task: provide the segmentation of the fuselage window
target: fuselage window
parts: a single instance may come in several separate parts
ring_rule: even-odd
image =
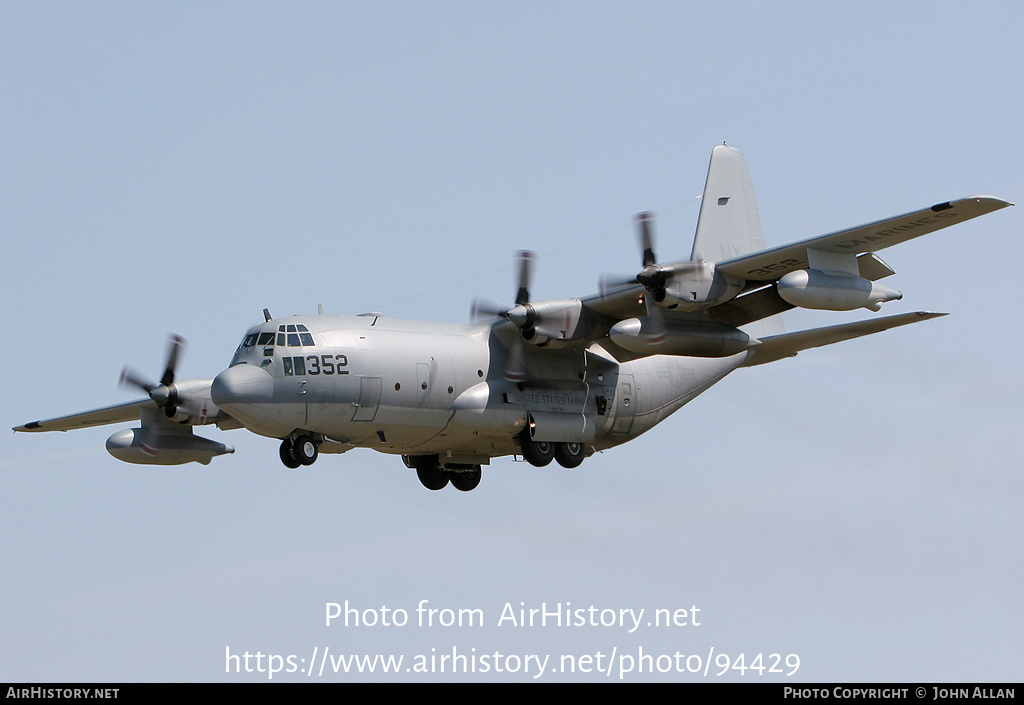
[[[287,343],[289,347],[296,347],[300,346],[300,342],[299,337],[297,333],[287,333]]]
[[[292,358],[287,357],[282,358],[284,375],[287,376],[293,376],[293,371]]]
[[[264,332],[259,335],[258,345],[264,346],[273,344],[274,337],[274,333],[270,332]]]
[[[306,374],[305,370],[304,359],[303,357],[293,357],[294,363],[294,371],[295,375],[304,375]]]
[[[301,342],[302,346],[313,346],[314,344],[311,334],[307,332],[300,332],[299,335]]]

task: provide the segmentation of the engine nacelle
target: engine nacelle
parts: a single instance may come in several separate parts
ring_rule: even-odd
[[[727,357],[747,349],[750,339],[748,335],[739,329],[712,323],[663,321],[660,327],[648,317],[623,320],[612,327],[608,335],[614,343],[627,350],[647,355],[660,354],[712,358]]]
[[[843,311],[852,310],[863,307],[875,311],[879,310],[882,303],[903,298],[901,293],[852,274],[834,273],[811,269],[791,272],[783,276],[777,284],[777,290],[782,299],[795,306],[809,309]]]
[[[152,465],[176,465],[195,462],[207,465],[214,456],[235,452],[233,447],[190,434],[166,433],[155,433],[144,428],[135,428],[120,431],[109,437],[106,442],[106,449],[114,458],[128,463]]]
[[[664,283],[664,296],[656,300],[660,305],[673,309],[685,311],[693,311],[711,307],[733,299],[743,290],[744,282],[717,271],[712,263],[701,262],[699,263],[684,263],[687,267],[670,275]],[[665,269],[671,270],[674,265],[666,265]]]
[[[525,341],[540,346],[560,347],[573,341],[587,338],[593,331],[596,325],[593,317],[579,299],[553,300],[532,302],[516,305],[506,315],[520,330]]]

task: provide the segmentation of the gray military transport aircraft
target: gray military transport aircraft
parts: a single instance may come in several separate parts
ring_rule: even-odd
[[[117,431],[105,442],[110,455],[129,463],[164,465],[207,462],[235,448],[193,434],[193,427],[214,424],[224,430],[240,428],[281,440],[280,459],[289,468],[312,465],[320,454],[367,448],[400,456],[427,489],[474,490],[491,458],[513,455],[541,467],[554,460],[564,467],[577,467],[588,455],[635,439],[738,368],[776,361],[802,351],[945,315],[921,311],[786,334],[779,313],[795,307],[842,311],[864,308],[874,311],[903,294],[874,282],[895,273],[874,252],[1013,204],[995,197],[973,196],[779,247],[766,248],[749,174],[741,152],[724,144],[713,149],[690,259],[660,263],[654,253],[649,214],[637,216],[643,254],[639,274],[621,282],[603,281],[599,293],[582,299],[530,301],[531,253],[519,254],[519,287],[514,307],[473,306],[487,318],[468,325],[394,320],[377,313],[354,316],[314,315],[275,319],[264,309],[265,322],[247,331],[228,368],[212,379],[175,380],[175,366],[184,341],[172,335],[167,365],[158,384],[125,369],[121,382],[145,390],[147,398],[68,416],[32,422],[13,429],[25,432],[59,431],[140,420],[140,427]]]

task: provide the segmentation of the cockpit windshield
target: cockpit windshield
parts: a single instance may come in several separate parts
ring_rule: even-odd
[[[277,342],[278,346],[298,347],[301,346],[313,346],[314,344],[312,337],[307,328],[302,324],[291,324],[285,325],[283,324],[278,327]]]
[[[271,347],[275,345],[282,347],[298,347],[307,346],[311,347],[315,345],[314,340],[304,324],[280,324],[276,334],[272,331],[256,331],[248,333],[239,346],[237,352],[257,346]],[[264,353],[268,355],[273,355],[273,351]]]

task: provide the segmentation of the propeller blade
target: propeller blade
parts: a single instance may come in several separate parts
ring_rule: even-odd
[[[619,275],[602,274],[599,279],[599,296],[603,300],[609,296],[615,294],[628,287],[635,286],[638,282],[635,276],[631,277]]]
[[[127,364],[122,370],[119,380],[119,384],[123,386],[129,385],[137,387],[148,393],[152,391],[157,385],[148,381],[136,373]]]
[[[178,357],[185,343],[184,337],[176,334],[171,334],[170,339],[167,365],[161,380],[161,385],[169,385],[173,383],[176,366]]]
[[[649,292],[644,294],[644,300],[647,312],[647,316],[650,322],[650,337],[649,342],[656,343],[662,342],[666,336],[663,307],[657,304],[653,299],[653,295]]]
[[[635,278],[646,289],[660,301],[664,298],[665,283],[670,275],[663,267],[657,264],[657,259],[653,249],[653,238],[651,224],[654,216],[649,212],[637,213],[636,220],[638,227],[638,234],[643,252],[642,257],[642,268]]]
[[[643,253],[642,258],[642,263],[645,268],[656,263],[657,260],[653,250],[653,238],[651,228],[651,222],[654,216],[649,212],[643,212],[636,215],[635,219],[639,227],[638,232]]]
[[[530,251],[522,250],[517,253],[519,275],[515,306],[506,310],[495,310],[493,314],[507,318],[516,328],[510,347],[505,372],[505,378],[512,383],[520,383],[526,380],[527,376],[525,359],[524,338],[532,338],[534,333],[532,325],[535,321],[535,313],[530,303],[530,296],[529,292],[533,261],[537,255]],[[475,303],[473,308],[477,311],[483,311],[483,304]]]
[[[505,318],[507,310],[492,302],[479,298],[474,298],[472,302],[470,315],[472,321],[477,321],[489,317],[494,317]]]
[[[523,349],[524,343],[520,334],[516,332],[511,346],[509,352],[509,356],[505,371],[505,378],[509,381],[515,383],[520,383],[526,380],[525,354]]]
[[[535,256],[534,252],[522,250],[518,252],[519,266],[519,286],[515,301],[518,306],[529,302],[529,287],[531,275],[532,263]]]
[[[185,343],[184,338],[176,334],[171,334],[166,367],[159,384],[152,383],[134,371],[131,367],[126,365],[122,370],[119,384],[137,387],[145,391],[158,406],[164,409],[165,414],[171,419],[176,413],[179,400],[179,392],[173,383],[177,362]]]

